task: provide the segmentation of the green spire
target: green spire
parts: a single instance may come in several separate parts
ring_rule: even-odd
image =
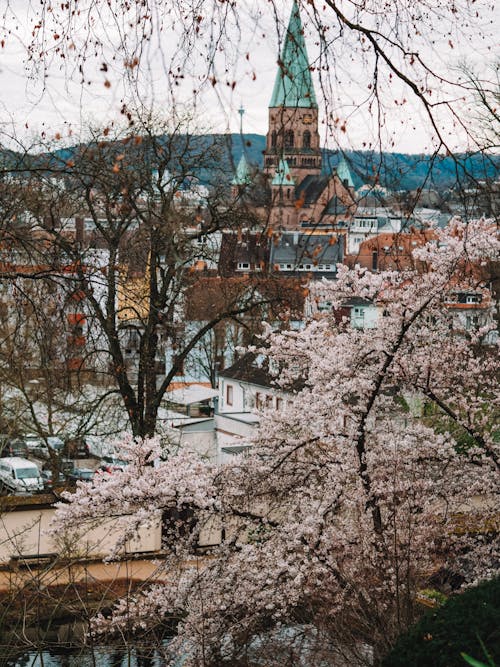
[[[294,0],[286,36],[276,77],[269,108],[285,107],[318,108],[311,76],[309,62],[304,37],[304,33],[300,16],[297,0]]]
[[[249,165],[247,161],[244,153],[242,153],[241,157],[238,164],[235,175],[231,182],[232,185],[239,186],[250,185],[252,182]]]
[[[336,167],[336,171],[339,178],[342,182],[346,181],[349,187],[354,187],[354,183],[346,160],[343,158]]]
[[[277,186],[288,186],[290,187],[296,185],[291,175],[288,164],[287,160],[280,159],[275,175],[270,185]]]

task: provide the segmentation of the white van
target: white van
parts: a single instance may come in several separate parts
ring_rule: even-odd
[[[33,462],[20,457],[8,457],[0,459],[0,483],[4,488],[13,492],[29,493],[44,490],[43,480],[37,465]]]

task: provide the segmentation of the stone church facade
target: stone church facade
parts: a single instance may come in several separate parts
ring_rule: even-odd
[[[269,118],[264,157],[264,172],[269,192],[268,223],[271,228],[277,230],[296,230],[306,228],[313,230],[335,229],[342,234],[355,210],[353,181],[344,160],[328,174],[323,168],[318,127],[318,108],[304,36],[304,32],[297,2],[294,1],[269,106]],[[249,171],[244,155],[232,185],[239,191],[249,185]]]

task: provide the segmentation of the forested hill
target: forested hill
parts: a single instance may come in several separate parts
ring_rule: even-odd
[[[351,170],[355,186],[359,187],[365,183],[373,183],[377,173],[380,184],[393,190],[414,190],[423,186],[441,191],[454,186],[458,179],[463,186],[467,173],[472,175],[474,179],[495,179],[499,177],[500,169],[500,157],[489,154],[459,155],[458,165],[456,158],[440,156],[432,160],[430,155],[420,154],[386,153],[381,154],[367,151],[349,151],[343,152],[325,150],[323,160],[325,170],[336,165],[344,156]],[[231,139],[233,160],[237,165],[244,147],[249,161],[262,166],[263,162],[263,151],[265,147],[265,136],[254,134],[244,135],[243,142],[240,135],[232,134]]]
[[[356,188],[366,183],[370,184],[377,183],[392,190],[413,190],[424,187],[441,192],[456,185],[466,186],[472,178],[476,180],[493,180],[499,177],[500,156],[488,154],[465,155],[450,157],[440,156],[433,158],[426,154],[379,153],[364,151],[337,151],[325,150],[323,156],[324,171],[328,172],[344,157],[349,165]],[[175,172],[175,141],[182,148],[182,155],[190,154],[190,161],[197,162],[197,156],[212,154],[212,161],[218,159],[212,170],[206,159],[200,159],[196,174],[201,182],[208,184],[226,179],[228,186],[244,149],[248,162],[262,168],[266,136],[255,134],[213,134],[193,136],[178,135],[172,143],[166,136],[158,139],[169,144],[172,157],[170,169]],[[11,169],[20,172],[34,167],[43,169],[43,165],[58,166],[70,163],[83,148],[82,144],[55,150],[49,153],[21,154],[0,148],[0,174]],[[108,141],[107,145],[112,153],[120,144],[120,152],[127,151],[122,142]],[[215,152],[206,150],[215,144],[218,148]],[[155,161],[152,155],[151,166]]]

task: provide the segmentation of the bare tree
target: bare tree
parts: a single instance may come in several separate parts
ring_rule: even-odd
[[[23,271],[23,277],[56,282],[64,300],[77,296],[81,301],[79,317],[86,322],[85,358],[81,358],[81,370],[90,369],[96,377],[110,376],[120,396],[134,435],[146,435],[154,432],[162,397],[192,351],[210,331],[226,320],[238,317],[270,301],[271,297],[258,290],[259,281],[236,280],[203,319],[192,316],[197,326],[185,326],[185,289],[214,266],[213,247],[204,242],[222,229],[230,229],[252,220],[251,214],[239,205],[231,207],[220,173],[222,145],[204,137],[192,135],[179,124],[165,128],[144,124],[141,130],[111,138],[109,129],[94,135],[93,140],[79,146],[70,159],[62,159],[52,153],[38,159],[39,169],[30,169],[23,188],[17,189],[18,206],[25,209],[17,246],[30,258],[31,271]],[[204,167],[210,171],[213,184],[201,187],[197,176]],[[18,276],[17,268],[5,266],[2,279],[11,282]],[[166,349],[174,351],[170,368],[163,369]],[[31,199],[27,196],[36,191],[37,196]]]

